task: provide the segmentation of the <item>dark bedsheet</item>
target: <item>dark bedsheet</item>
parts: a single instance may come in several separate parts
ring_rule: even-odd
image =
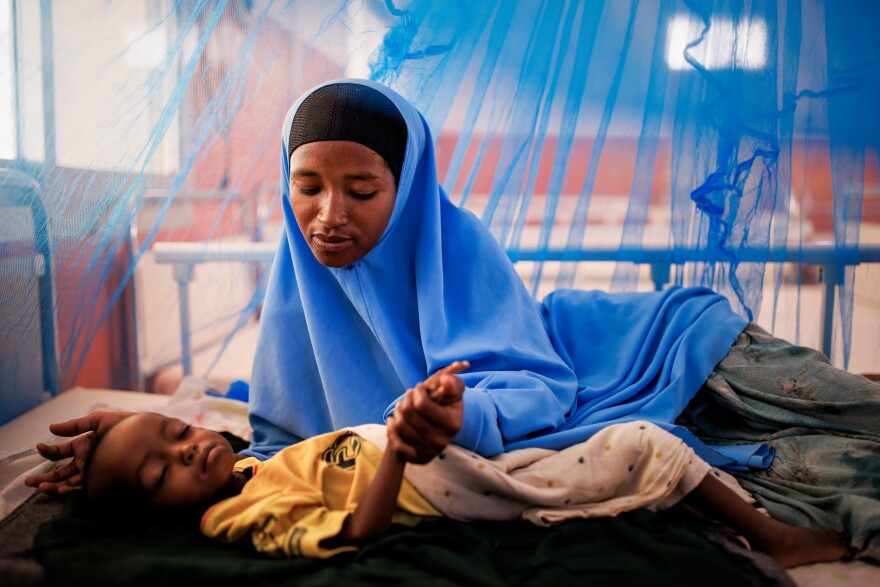
[[[710,585],[714,587],[775,584],[773,577],[762,573],[750,559],[720,548],[690,527],[691,522],[678,515],[640,510],[614,518],[572,521],[546,530],[526,523],[491,523],[469,524],[443,520],[424,523],[415,528],[398,528],[389,536],[356,552],[324,560],[272,560],[255,553],[246,542],[229,545],[204,538],[196,528],[172,528],[141,532],[112,528],[89,517],[81,496],[75,493],[66,499],[63,514],[42,526],[35,540],[37,554],[45,568],[45,584],[54,586],[79,585],[272,585],[374,585],[386,587],[394,585],[566,586],[571,585]],[[785,584],[788,577],[777,568],[768,570]]]
[[[572,521],[547,530],[526,524],[465,524],[444,520],[398,531],[356,553],[325,560],[274,561],[260,557],[246,544],[227,545],[208,541],[195,528],[136,533],[111,530],[86,517],[80,495],[71,495],[61,516],[43,526],[36,539],[37,553],[44,565],[47,585],[287,585],[535,585],[556,587],[590,585],[791,585],[786,574],[760,554],[750,557],[716,533],[696,532],[693,523],[673,513],[632,512],[616,518]],[[860,558],[880,559],[880,385],[831,367],[820,353],[778,340],[751,324],[679,419],[705,441],[726,444],[766,442],[777,448],[777,458],[767,471],[737,474],[738,479],[775,517],[792,523],[816,527],[845,527]]]

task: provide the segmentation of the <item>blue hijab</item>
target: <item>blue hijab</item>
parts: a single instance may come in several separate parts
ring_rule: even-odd
[[[671,289],[661,293],[609,295],[598,292],[559,291],[540,304],[533,300],[500,245],[473,214],[452,204],[438,183],[432,139],[427,124],[417,110],[394,91],[368,80],[345,80],[322,84],[301,97],[286,115],[281,138],[281,191],[285,228],[271,272],[261,322],[249,402],[255,441],[248,453],[263,458],[305,438],[351,425],[382,422],[405,390],[455,360],[470,360],[470,369],[461,375],[466,385],[463,429],[454,442],[486,456],[521,447],[561,448],[583,440],[608,423],[640,419],[655,421],[686,440],[714,465],[732,462],[672,423],[729,348],[746,323],[731,311],[725,299],[705,289]],[[407,142],[394,208],[384,234],[372,250],[349,267],[331,268],[318,263],[297,225],[290,203],[287,145],[294,115],[306,96],[330,83],[362,84],[383,93],[399,110],[407,126]]]

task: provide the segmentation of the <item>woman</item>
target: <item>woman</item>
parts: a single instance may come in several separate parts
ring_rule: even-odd
[[[285,233],[275,259],[264,308],[252,382],[250,409],[255,441],[247,454],[264,458],[304,438],[347,426],[384,421],[403,392],[455,360],[469,360],[471,367],[459,376],[464,382],[465,423],[453,442],[487,456],[523,447],[562,448],[584,440],[610,423],[649,419],[680,437],[710,464],[735,470],[766,469],[773,457],[771,443],[794,455],[803,435],[789,433],[811,427],[844,440],[842,445],[810,447],[825,456],[866,455],[859,470],[880,471],[880,386],[830,367],[817,353],[784,344],[736,316],[722,297],[702,288],[674,288],[660,293],[607,295],[599,292],[558,291],[536,305],[502,250],[478,219],[452,204],[438,184],[430,132],[418,111],[390,89],[368,81],[341,81],[316,87],[289,110],[282,133],[282,187]],[[421,463],[430,460],[449,439],[452,429],[423,396],[409,393],[400,407],[421,417],[400,436],[418,452]],[[808,364],[817,379],[851,391],[869,417],[851,421],[848,399],[823,413],[828,397],[798,405],[778,380],[795,375]],[[784,512],[770,510],[786,522],[813,525],[826,504],[801,508],[806,499],[776,485],[768,492]],[[869,500],[844,504],[820,520],[834,527],[857,505],[880,521],[880,495],[869,473],[852,492]],[[875,540],[880,523],[868,520],[849,531],[857,548]],[[755,350],[785,354],[754,377]],[[827,488],[832,496],[852,475],[850,470],[834,472]],[[711,448],[696,438],[682,422],[714,443]],[[55,477],[57,481],[77,472],[75,464]],[[756,472],[752,492],[767,486]],[[68,445],[56,454],[76,452]],[[80,430],[96,423],[81,421]]]
[[[282,186],[286,232],[275,261],[263,315],[253,379],[253,400],[250,406],[256,441],[249,454],[265,457],[297,440],[344,426],[383,420],[402,391],[458,358],[471,361],[471,369],[463,375],[466,422],[454,442],[488,456],[516,447],[535,446],[558,448],[580,441],[611,421],[640,418],[670,424],[745,326],[721,297],[704,290],[673,290],[657,296],[630,296],[621,314],[583,304],[608,305],[606,296],[560,293],[540,307],[534,303],[497,242],[473,215],[452,205],[438,185],[430,131],[418,112],[397,94],[370,82],[330,83],[306,95],[287,115],[283,131]],[[554,323],[570,324],[574,309],[598,323],[585,324],[570,342]],[[585,327],[605,332],[624,326],[622,338],[603,337],[599,351]],[[411,441],[424,449],[426,460],[435,452],[426,438],[437,432],[412,431]],[[687,370],[673,358],[684,356],[681,344],[690,349]],[[718,454],[712,464],[729,463]],[[607,360],[624,352],[625,361]]]

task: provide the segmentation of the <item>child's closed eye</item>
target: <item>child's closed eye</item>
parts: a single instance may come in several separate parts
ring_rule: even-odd
[[[165,480],[168,468],[168,464],[167,463],[163,465],[160,475],[150,490],[150,492],[155,492],[159,490],[162,486]]]

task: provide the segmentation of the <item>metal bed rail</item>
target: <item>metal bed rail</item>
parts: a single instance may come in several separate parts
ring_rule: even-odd
[[[789,263],[821,267],[823,284],[821,340],[823,353],[830,357],[834,322],[835,286],[842,284],[845,267],[880,262],[880,245],[865,245],[857,247],[837,247],[832,243],[813,243],[794,248],[754,248],[738,249],[735,254],[739,263]],[[190,333],[189,288],[196,266],[202,263],[271,263],[278,246],[274,243],[189,243],[164,242],[153,245],[154,258],[157,263],[171,265],[178,288],[180,305],[181,341],[181,360],[184,376],[192,373],[192,354]],[[578,250],[554,249],[545,250],[525,249],[508,250],[510,261],[625,262],[650,265],[651,277],[657,291],[669,284],[672,266],[696,262],[730,262],[730,257],[723,252],[703,249],[656,247],[627,248],[609,247],[591,247]]]

